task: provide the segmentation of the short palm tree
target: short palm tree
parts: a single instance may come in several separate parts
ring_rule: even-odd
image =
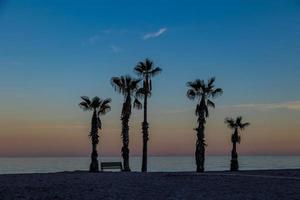
[[[138,84],[140,81],[140,79],[135,79],[129,76],[123,76],[119,77],[114,77],[111,79],[111,83],[115,90],[116,91],[120,93],[124,96],[124,101],[121,114],[122,128],[122,143],[123,141],[122,154],[124,167],[124,171],[130,171],[129,162],[129,125],[128,125],[131,114],[132,104],[132,98],[135,98],[133,105],[136,108],[140,109],[142,108],[142,104],[140,103],[136,97],[136,93],[138,89]]]
[[[214,98],[223,93],[223,90],[220,88],[215,88],[214,84],[215,80],[215,78],[210,78],[206,84],[203,80],[197,79],[195,81],[189,82],[187,84],[188,88],[189,88],[187,92],[187,97],[192,100],[197,100],[198,102],[196,107],[195,114],[198,118],[198,127],[194,129],[197,131],[197,140],[196,144],[195,157],[197,168],[197,172],[203,172],[204,170],[205,154],[205,137],[204,133],[206,120],[209,116],[208,108],[210,107],[214,108],[215,104],[210,100],[210,98]]]
[[[111,103],[111,99],[107,99],[103,100],[96,96],[90,100],[89,97],[83,96],[81,98],[83,101],[78,105],[85,111],[92,111],[93,113],[91,123],[91,128],[90,135],[92,146],[91,161],[90,168],[90,172],[98,172],[99,170],[97,147],[97,146],[99,142],[99,138],[98,129],[102,130],[101,129],[102,127],[102,123],[100,117],[102,115],[104,115],[111,110],[111,108],[109,104]]]
[[[149,126],[147,119],[147,107],[148,97],[150,97],[152,89],[152,81],[151,79],[162,71],[162,69],[158,67],[155,67],[153,62],[149,59],[145,59],[145,61],[141,62],[138,63],[134,69],[134,70],[138,76],[140,76],[143,80],[143,87],[139,89],[138,93],[141,95],[144,100],[144,105],[143,103],[144,109],[144,119],[142,123],[143,143],[143,147],[142,166],[142,172],[147,172],[147,143],[149,139],[149,134],[148,130]]]
[[[240,116],[235,119],[235,120],[232,118],[226,118],[225,120],[225,124],[227,124],[228,128],[232,129],[233,131],[233,135],[232,133],[231,139],[233,146],[231,154],[231,171],[238,171],[239,167],[238,160],[237,148],[236,147],[237,143],[240,143],[241,139],[240,133],[239,130],[241,131],[243,130],[251,124],[247,122],[243,123],[242,120],[243,120],[241,116]]]

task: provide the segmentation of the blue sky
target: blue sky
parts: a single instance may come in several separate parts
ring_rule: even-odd
[[[65,120],[81,120],[77,104],[81,95],[113,97],[114,117],[119,115],[122,98],[114,92],[109,82],[111,77],[126,74],[133,74],[132,69],[137,62],[147,57],[153,59],[155,63],[163,69],[163,73],[154,80],[154,95],[151,101],[153,112],[160,109],[183,110],[195,106],[185,98],[186,87],[185,83],[196,78],[206,79],[212,76],[217,76],[216,85],[224,89],[224,95],[216,100],[217,105],[224,106],[228,105],[285,104],[289,102],[298,102],[300,98],[300,61],[299,57],[300,47],[300,2],[295,0],[257,1],[253,0],[207,1],[109,1],[84,1],[56,0],[28,0],[24,1],[12,0],[3,0],[0,9],[0,97],[2,105],[0,109],[0,118],[16,118],[54,121]]]
[[[101,81],[106,94],[105,83],[113,75],[129,73],[136,62],[146,57],[150,57],[160,66],[164,69],[163,79],[157,80],[160,85],[168,84],[177,87],[184,87],[185,82],[197,77],[204,78],[211,76],[217,76],[217,83],[223,87],[227,94],[232,93],[228,98],[224,99],[225,103],[254,102],[274,102],[299,99],[299,95],[294,92],[300,89],[298,83],[300,72],[298,55],[300,46],[299,38],[300,30],[300,3],[296,1],[214,1],[207,2],[195,1],[187,1],[180,3],[172,3],[165,1],[89,1],[85,3],[66,1],[35,1],[6,1],[3,7],[0,22],[1,29],[0,37],[1,85],[10,84],[13,88],[23,84],[29,78],[28,88],[35,84],[46,89],[52,85],[59,84],[63,93],[63,86],[71,85],[78,90],[86,90],[91,87],[92,79]],[[144,36],[150,33],[156,33],[162,29],[167,30],[159,36],[143,40]],[[159,86],[165,89],[172,89],[165,86]],[[239,95],[242,91],[246,95]]]

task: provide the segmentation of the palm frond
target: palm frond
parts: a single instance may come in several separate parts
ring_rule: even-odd
[[[112,99],[110,98],[108,98],[106,99],[102,101],[101,100],[101,104],[102,106],[110,104],[112,101]]]
[[[148,98],[149,97],[151,97],[151,92],[149,91],[147,92],[145,88],[138,88],[135,94],[136,98],[140,99],[144,98],[147,93]]]
[[[87,102],[84,101],[79,103],[79,107],[83,109],[85,111],[91,110],[90,109],[90,107]]]
[[[120,77],[112,77],[111,80],[111,84],[115,90],[116,91],[123,94],[125,89],[124,81],[124,77],[122,76]]]
[[[131,77],[132,76],[127,75],[126,76],[114,77],[111,80],[111,84],[114,88],[115,90],[116,91],[124,95],[130,92],[131,94],[136,90],[138,89],[138,84],[140,81],[140,79],[136,79]]]
[[[241,130],[243,130],[247,127],[250,126],[250,123],[248,122],[244,123],[241,123],[240,126],[239,126]]]
[[[102,123],[99,117],[97,119],[98,125],[98,127],[101,131],[102,127]]]
[[[136,97],[133,104],[134,109],[135,108],[138,109],[142,109],[142,104]]]
[[[106,106],[102,106],[99,110],[98,115],[104,115],[110,111],[111,111],[111,107],[108,105],[104,105]]]
[[[191,82],[188,82],[187,85],[189,87],[192,89],[194,89],[196,92],[203,93],[205,88],[205,84],[203,80],[197,79]]]
[[[225,118],[224,123],[227,124],[228,128],[232,129],[236,128],[235,120],[232,118],[227,118],[229,117]]]
[[[131,79],[129,83],[128,81],[128,86],[131,91],[133,92],[137,90],[139,86],[138,87],[138,83],[142,80],[140,79]]]
[[[211,94],[213,98],[214,98],[223,94],[223,90],[220,88],[216,88],[218,89],[213,90]]]
[[[81,96],[82,101],[83,99],[89,106],[91,103],[91,102],[89,98],[90,97],[85,96]]]
[[[134,72],[139,76],[143,76],[144,72],[143,74],[144,71],[143,68],[139,65],[138,65],[134,68]]]
[[[101,101],[101,99],[99,97],[95,96],[91,101],[90,107],[95,109],[99,108]]]
[[[212,103],[212,101],[208,99],[207,102],[207,106],[210,107],[215,108],[215,105],[213,101]]]
[[[110,111],[111,110],[111,106],[109,105],[111,102],[112,101],[111,98],[106,98],[108,99],[103,100],[101,103],[99,111],[101,115],[103,115]]]
[[[139,63],[135,66],[134,71],[138,76],[143,76],[146,70],[146,68],[144,62],[137,62]]]
[[[241,137],[242,136],[238,135],[237,142],[240,143],[241,143]]]
[[[146,71],[147,70],[146,63],[145,61],[140,61],[137,66],[138,66],[144,71]]]
[[[222,89],[218,88],[214,90],[214,86],[215,78],[213,77],[208,80],[207,84],[205,84],[204,80],[198,79],[186,83],[187,87],[189,88],[186,95],[189,99],[193,100],[197,97],[201,98],[200,107],[199,109],[197,105],[196,111],[196,115],[198,115],[199,116],[198,121],[200,120],[202,122],[206,120],[204,119],[209,117],[209,107],[215,108],[215,104],[208,98],[212,97],[213,98],[217,96],[222,94]],[[201,119],[200,118],[201,113],[203,115]],[[200,108],[202,113],[199,112]]]
[[[208,81],[208,85],[207,83],[208,87],[213,87],[213,83],[215,82],[215,77],[210,78]]]
[[[153,77],[159,74],[162,70],[162,69],[158,67],[154,67],[154,64],[152,60],[148,58],[147,58],[143,61],[138,63],[134,69],[134,71],[137,75],[141,77],[145,77],[147,74],[149,77]]]
[[[242,116],[238,116],[236,119],[236,122],[237,126],[240,126],[242,121]]]
[[[194,91],[198,91],[199,89],[200,88],[198,83],[196,79],[195,81],[190,81],[186,83],[187,87],[188,87],[194,90]]]
[[[153,61],[148,58],[146,58],[144,64],[145,62],[145,64],[147,71],[150,71],[153,67]]]
[[[146,90],[143,88],[139,88],[136,92],[136,94],[135,94],[137,98],[142,99],[146,93]]]
[[[162,71],[162,69],[158,67],[156,67],[156,68],[151,71],[150,71],[149,75],[152,77],[153,77],[161,73]]]
[[[193,89],[189,89],[187,92],[186,96],[191,100],[194,100],[196,97],[196,93]]]

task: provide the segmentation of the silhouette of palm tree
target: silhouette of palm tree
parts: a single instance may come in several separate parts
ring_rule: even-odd
[[[220,88],[215,89],[214,85],[215,79],[216,78],[210,78],[206,85],[203,80],[197,79],[194,81],[186,83],[189,88],[187,92],[187,96],[190,100],[194,100],[197,99],[198,101],[195,112],[195,115],[198,116],[198,127],[194,129],[197,131],[197,140],[196,145],[195,156],[197,168],[197,172],[203,172],[204,170],[205,154],[205,137],[204,133],[206,120],[209,116],[208,108],[210,107],[215,108],[215,104],[208,98],[214,98],[223,93],[223,90]]]
[[[124,165],[124,171],[130,171],[129,162],[129,125],[128,125],[131,114],[132,104],[132,97],[136,98],[135,99],[133,105],[135,108],[140,109],[142,108],[142,104],[140,103],[136,97],[136,93],[139,88],[138,87],[138,83],[142,80],[138,79],[135,79],[129,76],[122,76],[120,77],[114,77],[111,79],[111,83],[115,90],[116,91],[124,96],[124,101],[122,109],[121,117],[122,125],[122,139],[123,145],[122,150],[122,154]]]
[[[102,123],[100,117],[102,115],[104,115],[111,110],[111,108],[109,104],[111,103],[111,99],[107,99],[103,100],[98,97],[97,96],[90,100],[89,97],[83,96],[81,98],[83,101],[78,105],[85,111],[92,111],[93,113],[92,119],[91,122],[91,127],[90,136],[92,144],[92,150],[91,157],[90,172],[98,172],[99,170],[97,147],[98,142],[99,144],[99,140],[98,129],[100,129],[101,131],[102,125]]]
[[[238,160],[238,156],[236,146],[237,143],[240,143],[241,139],[241,137],[239,131],[239,130],[241,131],[243,130],[251,124],[247,122],[245,123],[242,122],[243,118],[240,116],[235,119],[235,120],[231,118],[226,118],[225,120],[225,124],[227,124],[228,128],[234,130],[231,139],[233,146],[231,156],[231,171],[238,171],[239,167]]]
[[[143,80],[143,87],[138,90],[137,94],[144,99],[144,121],[142,122],[143,142],[143,147],[142,168],[142,172],[147,172],[147,143],[149,139],[149,133],[148,131],[149,125],[147,121],[147,111],[148,97],[150,97],[152,89],[152,82],[151,78],[155,76],[160,73],[162,69],[158,67],[155,67],[153,62],[146,58],[144,62],[139,62],[135,68],[134,69],[134,70],[138,76],[140,76]]]

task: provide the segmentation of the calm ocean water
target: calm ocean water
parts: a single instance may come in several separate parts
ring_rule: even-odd
[[[0,158],[0,174],[30,173],[40,173],[55,172],[81,170],[87,170],[89,165],[90,159],[86,157],[45,157],[31,158],[25,157],[27,158]],[[293,169],[300,168],[300,156],[240,156],[240,169],[243,170],[266,169]],[[149,171],[155,172],[159,171],[164,172],[189,171],[195,171],[195,164],[194,157],[182,156],[172,157],[149,157]],[[206,171],[223,171],[229,169],[230,161],[230,156],[207,156],[206,161]],[[141,164],[141,157],[131,157],[130,163],[132,171],[139,171]],[[121,158],[117,157],[102,157],[99,161],[121,161]]]

